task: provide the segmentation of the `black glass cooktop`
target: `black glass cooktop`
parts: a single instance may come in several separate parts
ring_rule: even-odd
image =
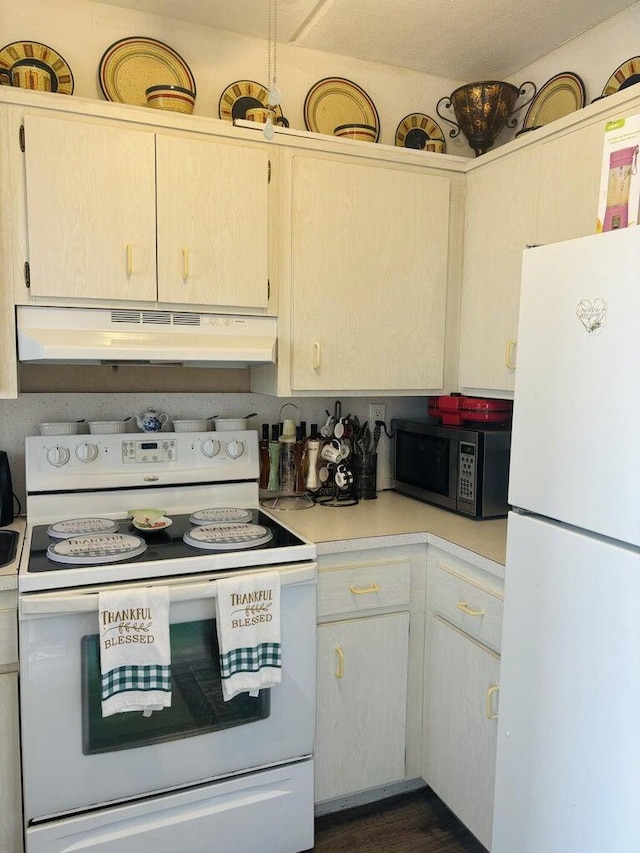
[[[231,548],[221,551],[209,551],[186,544],[183,540],[183,534],[197,526],[189,521],[191,513],[183,515],[171,513],[172,525],[161,531],[142,531],[134,527],[130,518],[120,521],[117,533],[137,536],[146,542],[147,548],[142,554],[119,561],[118,564],[135,563],[164,560],[178,560],[190,557],[229,553],[235,549]],[[33,527],[28,572],[46,572],[61,569],[82,568],[82,565],[74,565],[52,561],[46,554],[48,546],[61,540],[50,537],[47,532],[50,525],[37,525]],[[299,546],[305,543],[258,509],[251,509],[252,517],[247,523],[259,524],[269,529],[273,534],[269,542],[253,547],[238,549],[248,553],[252,551]],[[249,557],[247,563],[251,562]]]

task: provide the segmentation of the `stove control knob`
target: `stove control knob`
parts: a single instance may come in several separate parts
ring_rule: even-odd
[[[227,443],[226,448],[226,452],[228,457],[234,459],[238,458],[243,455],[244,449],[244,445],[242,441],[232,440]]]
[[[54,467],[61,467],[68,463],[70,456],[70,452],[66,447],[60,446],[55,446],[46,451],[46,458],[50,465]]]
[[[75,454],[77,458],[80,462],[87,463],[93,462],[98,457],[98,449],[95,444],[92,444],[88,442],[85,442],[76,447]]]
[[[204,441],[201,446],[201,450],[203,454],[207,457],[212,458],[216,456],[220,451],[220,442],[217,440],[208,438]]]

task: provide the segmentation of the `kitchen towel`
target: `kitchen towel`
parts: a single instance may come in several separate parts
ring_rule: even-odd
[[[99,592],[100,653],[102,713],[103,718],[124,711],[142,711],[144,716],[171,706],[171,658],[169,632],[169,587],[141,587]]]
[[[270,688],[281,681],[281,628],[280,605],[280,576],[278,572],[264,572],[221,579],[217,581],[217,632],[220,651],[220,666],[224,700],[228,701],[240,692],[246,692],[255,697],[261,689]]]

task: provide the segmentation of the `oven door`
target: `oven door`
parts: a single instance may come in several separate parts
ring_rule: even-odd
[[[99,686],[97,588],[25,595],[20,600],[21,717],[26,824],[50,817],[142,797],[304,757],[313,753],[315,693],[315,564],[304,564],[294,567],[277,567],[281,573],[282,683],[252,699],[246,693],[225,704],[221,697],[215,624],[215,575],[201,575],[184,582],[169,581],[172,664],[172,706],[145,718],[139,712],[129,712],[102,719]]]

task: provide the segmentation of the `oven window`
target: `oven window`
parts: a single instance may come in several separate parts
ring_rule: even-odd
[[[141,712],[123,712],[103,719],[101,708],[101,682],[98,634],[82,637],[82,657],[83,753],[87,755],[154,744],[159,742],[183,738],[241,725],[269,717],[270,703],[270,690],[263,690],[254,699],[246,693],[239,694],[227,703],[223,700],[219,666],[219,650],[214,619],[170,624],[172,705],[145,718]]]
[[[449,497],[450,459],[450,438],[396,431],[396,479],[402,482],[445,497]]]

